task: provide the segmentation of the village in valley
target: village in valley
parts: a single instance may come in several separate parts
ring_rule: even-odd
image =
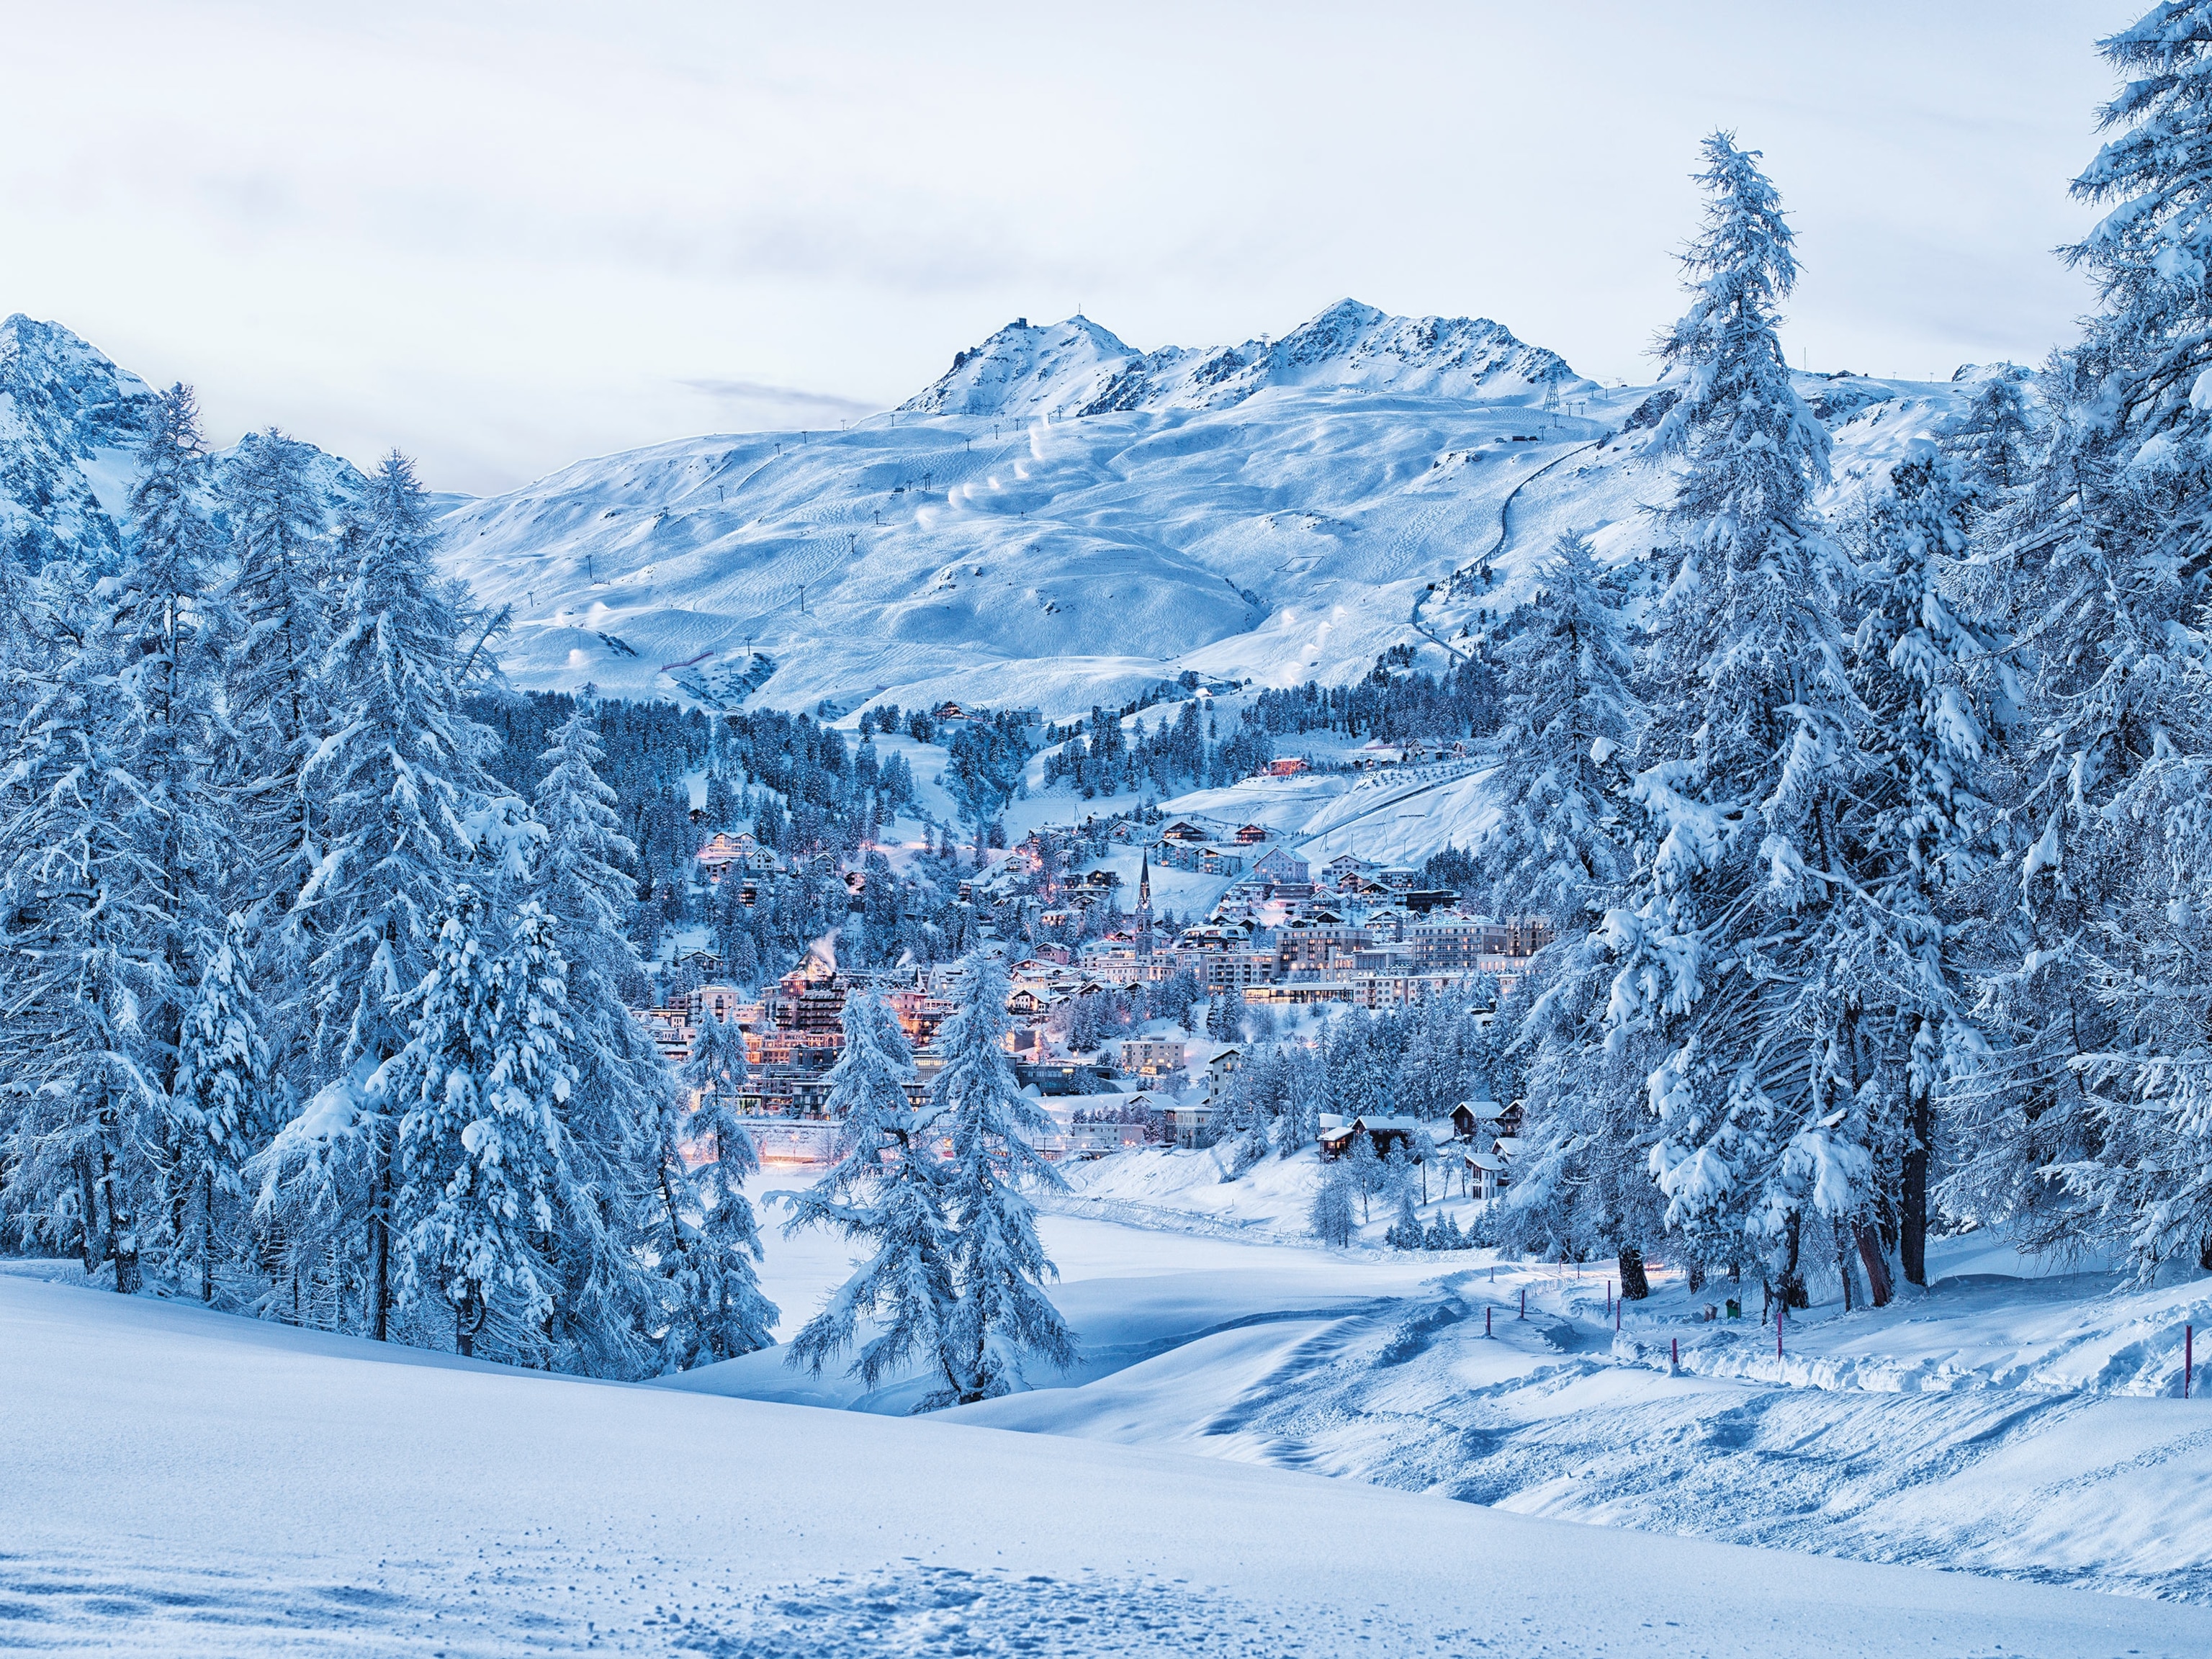
[[[959,884],[960,900],[982,915],[977,935],[1005,961],[1010,988],[1006,1045],[1015,1077],[1053,1124],[1036,1146],[1048,1160],[1078,1163],[1139,1149],[1201,1153],[1217,1142],[1224,1095],[1254,1041],[1317,1046],[1339,1012],[1405,1011],[1431,999],[1483,1025],[1553,932],[1547,917],[1482,915],[1464,893],[1424,883],[1424,867],[1343,850],[1346,835],[1316,837],[1216,811],[1178,812],[1150,803],[1054,822],[1081,802],[1047,796],[1027,802],[1033,825],[1010,848],[988,847]],[[832,1158],[837,1127],[829,1107],[847,1000],[871,989],[881,995],[915,1054],[908,1094],[919,1108],[942,1060],[933,1041],[956,1005],[957,961],[860,970],[840,961],[832,929],[790,970],[752,986],[730,981],[712,951],[672,941],[659,968],[670,994],[635,1012],[672,1065],[684,1063],[703,1018],[732,1021],[743,1033],[751,1074],[739,1100],[764,1164],[804,1167]],[[1510,1181],[1522,1109],[1476,1085],[1473,1096],[1431,1117],[1394,1110],[1319,1114],[1316,1147],[1323,1161],[1358,1153],[1422,1167],[1421,1197],[1492,1200]],[[1242,787],[1256,793],[1330,769],[1368,787],[1474,773],[1465,742],[1372,742],[1327,758],[1273,757]],[[867,880],[860,852],[902,850],[889,842],[846,857],[779,854],[744,828],[714,825],[695,810],[696,888],[739,883],[741,902],[798,860],[836,866],[857,912]],[[1203,914],[1177,914],[1156,899],[1156,883],[1195,877],[1215,896]],[[929,713],[939,729],[988,715],[948,702]]]

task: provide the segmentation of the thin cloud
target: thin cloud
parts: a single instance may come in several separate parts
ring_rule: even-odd
[[[740,378],[684,378],[677,384],[717,400],[786,409],[827,410],[849,418],[878,413],[882,405],[833,393],[778,386]]]

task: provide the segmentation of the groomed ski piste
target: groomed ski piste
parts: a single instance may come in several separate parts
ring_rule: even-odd
[[[1085,1166],[1042,1229],[1062,1274],[1053,1292],[1084,1340],[1079,1366],[995,1402],[911,1418],[919,1377],[863,1395],[844,1378],[793,1371],[780,1346],[648,1388],[554,1377],[88,1288],[74,1263],[14,1261],[0,1270],[0,1640],[21,1650],[177,1654],[1211,1654],[2197,1655],[2212,1649],[2212,1401],[2180,1399],[2179,1329],[2212,1312],[2212,1279],[2129,1291],[2092,1264],[2037,1261],[1980,1234],[1938,1244],[1929,1287],[1877,1312],[1818,1305],[1787,1322],[1780,1360],[1754,1300],[1739,1323],[1699,1318],[1725,1279],[1692,1297],[1668,1269],[1613,1330],[1605,1271],[1373,1248],[1326,1251],[1300,1239],[1311,1153],[1224,1184],[1210,1153],[1146,1150]],[[791,1332],[845,1271],[846,1250],[827,1236],[770,1234],[763,1281]]]

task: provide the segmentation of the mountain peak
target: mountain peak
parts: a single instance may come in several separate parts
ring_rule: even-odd
[[[1139,352],[1103,326],[1079,314],[1040,328],[1020,318],[972,349],[957,354],[947,374],[898,407],[902,412],[1065,418],[1122,410],[1227,407],[1273,386],[1338,386],[1510,403],[1533,399],[1549,384],[1584,384],[1557,354],[1523,343],[1501,325],[1486,319],[1398,318],[1346,296],[1275,341],[1256,338],[1235,346]]]

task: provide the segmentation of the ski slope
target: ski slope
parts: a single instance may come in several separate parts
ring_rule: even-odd
[[[218,1655],[625,1653],[714,1656],[1038,1655],[1850,1655],[2184,1656],[2212,1645],[2206,1608],[1656,1537],[1638,1537],[1341,1480],[1162,1449],[544,1376],[0,1273],[1,1622],[16,1650]],[[1252,1360],[1183,1348],[1200,1393]],[[1241,1340],[1265,1346],[1295,1326],[1253,1325]]]

